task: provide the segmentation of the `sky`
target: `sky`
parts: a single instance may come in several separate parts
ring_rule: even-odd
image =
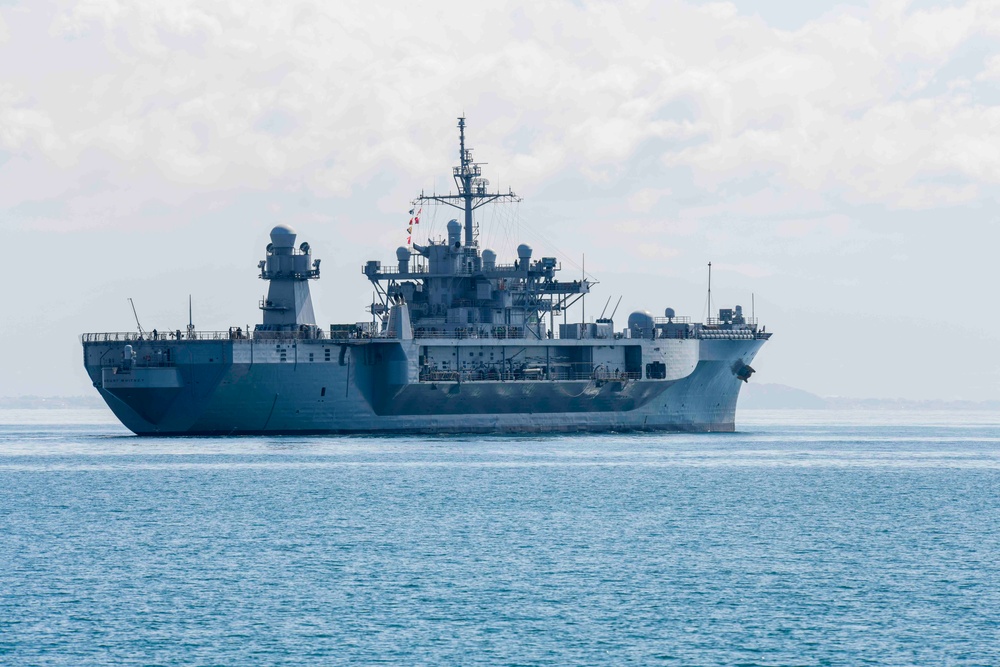
[[[410,200],[422,191],[447,191],[457,155],[456,117],[467,117],[467,142],[494,187],[513,189],[524,200],[480,215],[480,242],[510,261],[521,241],[562,260],[565,279],[585,272],[599,283],[587,301],[587,320],[620,298],[616,327],[635,309],[661,315],[666,306],[700,321],[707,313],[707,263],[711,261],[714,308],[741,304],[775,334],[756,359],[754,381],[785,384],[825,396],[1000,400],[1000,311],[994,301],[1000,231],[1000,3],[995,0],[841,2],[608,2],[540,0],[528,3],[83,0],[70,2],[0,0],[0,234],[7,296],[0,320],[0,396],[86,394],[92,390],[82,367],[81,332],[135,330],[130,297],[145,329],[184,328],[191,294],[195,326],[208,331],[255,324],[265,284],[256,275],[272,226],[289,223],[323,263],[312,296],[320,324],[362,321],[372,292],[360,269],[368,258],[391,263],[405,238]],[[443,233],[449,210],[427,210],[415,241]]]

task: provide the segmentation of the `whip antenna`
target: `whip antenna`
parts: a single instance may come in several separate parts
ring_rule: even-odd
[[[136,310],[134,304],[133,299],[129,296],[128,300],[130,304],[133,311],[133,314],[135,318],[138,330],[141,336],[144,332],[138,318]]]
[[[612,312],[610,318],[608,318],[613,320],[619,306],[623,297],[623,295],[621,295],[616,303],[616,305]]]
[[[706,321],[712,318],[712,312],[713,314],[712,305],[711,282],[712,262],[708,262],[708,283],[707,306],[708,313],[707,311]]]
[[[603,309],[602,310],[600,317],[598,319],[603,321],[604,315],[612,297],[612,296],[609,295],[608,299]]]

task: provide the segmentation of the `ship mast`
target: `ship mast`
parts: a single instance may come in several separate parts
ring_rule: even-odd
[[[374,286],[380,303],[372,303],[372,313],[380,315],[387,324],[395,308],[405,305],[415,331],[449,336],[464,335],[492,336],[502,329],[504,338],[530,333],[541,339],[544,320],[538,313],[550,312],[564,311],[589,291],[592,284],[583,275],[580,280],[561,282],[554,277],[561,267],[553,256],[532,260],[532,247],[522,243],[517,248],[517,259],[511,264],[497,264],[495,251],[479,249],[478,231],[473,215],[476,208],[498,201],[516,202],[521,200],[510,190],[506,193],[491,190],[465,141],[465,117],[458,120],[460,163],[452,170],[458,193],[421,195],[413,199],[413,204],[444,204],[463,211],[464,224],[455,219],[447,223],[447,240],[397,249],[397,266],[384,268],[378,260],[367,261],[361,270]],[[414,252],[428,259],[425,266],[416,266],[411,261]]]
[[[471,248],[475,245],[477,237],[472,211],[484,205],[497,200],[517,202],[521,199],[509,189],[508,193],[488,192],[489,180],[482,177],[481,165],[486,163],[477,163],[472,160],[472,149],[465,148],[465,116],[458,118],[460,153],[459,151],[460,165],[453,168],[453,174],[458,190],[458,194],[436,195],[438,194],[426,195],[422,193],[414,200],[418,203],[433,202],[442,203],[464,211],[464,245]]]

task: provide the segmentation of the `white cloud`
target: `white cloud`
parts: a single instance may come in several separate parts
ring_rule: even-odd
[[[634,192],[628,199],[629,206],[634,212],[646,213],[652,210],[662,198],[669,196],[671,192],[669,188],[644,188]]]
[[[727,272],[734,273],[751,278],[760,278],[773,275],[774,271],[772,268],[762,265],[754,263],[742,263],[734,264],[713,262],[713,269],[719,272]]]
[[[921,207],[949,204],[977,196],[975,187],[942,188],[936,191],[944,198],[938,203],[922,182],[944,169],[952,169],[968,178],[994,185],[998,184],[995,156],[999,143],[986,129],[995,123],[996,109],[975,104],[958,92],[948,91],[928,97],[920,97],[960,44],[976,34],[984,14],[996,16],[1000,11],[981,2],[954,9],[948,8],[907,13],[899,5],[860,21],[854,12],[830,15],[824,23],[813,23],[792,35],[761,40],[746,59],[732,64],[722,63],[717,72],[722,94],[708,99],[703,111],[714,124],[713,140],[664,156],[668,165],[695,165],[700,185],[717,189],[733,179],[764,173],[807,188],[842,189],[847,200],[877,202],[890,206]],[[915,58],[930,68],[914,87],[909,62]],[[924,38],[935,25],[940,34],[925,43]],[[964,134],[976,139],[962,142]]]
[[[657,243],[651,243],[647,242],[640,245],[635,249],[639,256],[657,261],[661,261],[679,256],[681,252],[676,247],[672,247]]]
[[[995,80],[1000,79],[1000,55],[994,55],[986,59],[984,69],[976,75],[975,80],[980,81]]]
[[[122,179],[140,162],[167,181],[203,188],[305,184],[326,195],[346,197],[365,179],[389,169],[417,176],[448,164],[446,119],[465,108],[491,161],[536,182],[569,168],[604,186],[623,178],[637,149],[650,142],[665,142],[663,165],[689,167],[697,186],[717,191],[734,181],[767,174],[794,187],[840,189],[849,201],[931,207],[935,200],[912,192],[926,175],[950,168],[972,180],[997,183],[996,138],[979,133],[995,123],[994,113],[951,90],[920,98],[959,45],[998,22],[997,9],[985,1],[910,12],[904,3],[879,3],[871,10],[834,10],[794,32],[775,30],[729,3],[694,6],[640,2],[624,5],[596,2],[580,7],[555,3],[526,4],[515,13],[482,5],[455,13],[357,5],[169,2],[131,3],[109,0],[84,0],[59,14],[50,27],[55,50],[70,42],[111,55],[89,71],[76,72],[70,90],[56,90],[58,75],[40,78],[27,71],[11,81],[0,110],[6,121],[3,142],[25,146],[61,166],[77,164],[93,149],[117,158]],[[528,127],[539,130],[530,142],[506,146],[502,133]],[[975,193],[965,184],[941,193],[950,201]],[[969,135],[958,143],[971,150],[954,151],[956,122]],[[913,77],[913,61],[924,73]]]

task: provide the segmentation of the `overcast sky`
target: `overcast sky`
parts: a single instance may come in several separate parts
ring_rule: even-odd
[[[390,263],[405,234],[410,199],[422,190],[446,190],[456,155],[456,116],[468,117],[468,142],[494,186],[513,188],[525,201],[481,216],[482,241],[507,259],[523,239],[540,255],[558,253],[571,279],[585,254],[587,272],[601,283],[587,303],[588,320],[612,296],[619,328],[636,308],[705,317],[707,262],[712,261],[715,306],[756,303],[756,315],[775,335],[757,358],[754,381],[782,383],[824,395],[1000,400],[1000,311],[995,298],[1000,247],[1000,1],[821,3],[760,0],[741,2],[301,2],[105,0],[66,2],[0,0],[0,214],[6,297],[0,321],[0,395],[76,395],[91,392],[82,364],[79,333],[135,329],[127,298],[134,298],[144,328],[176,329],[187,324],[187,294],[193,294],[195,325],[208,330],[257,323],[264,285],[256,273],[272,225],[290,223],[322,262],[322,279],[312,287],[320,324],[363,321],[371,290],[360,269],[366,259]],[[426,212],[418,239],[443,231],[448,211]]]

